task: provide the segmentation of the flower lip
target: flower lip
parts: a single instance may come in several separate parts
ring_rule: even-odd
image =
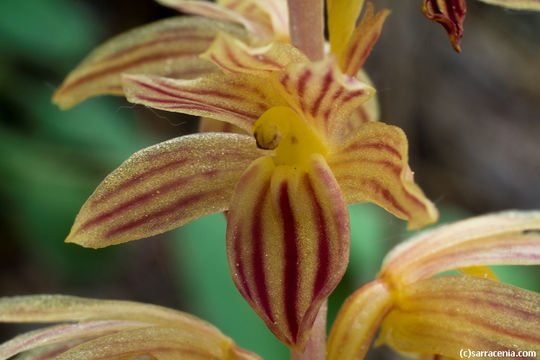
[[[285,106],[275,106],[263,113],[253,126],[253,132],[257,142],[257,146],[262,149],[275,150],[274,163],[277,165],[285,165],[302,166],[308,162],[312,154],[318,153],[324,156],[329,152],[321,139],[292,108]]]

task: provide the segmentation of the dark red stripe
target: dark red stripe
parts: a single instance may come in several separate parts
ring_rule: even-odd
[[[299,78],[297,86],[298,95],[301,99],[303,96],[305,91],[306,85],[309,79],[312,75],[312,74],[311,70],[307,69],[309,70],[305,70]]]
[[[308,175],[306,173],[304,180],[312,205],[314,215],[312,220],[317,225],[318,243],[318,251],[317,255],[318,261],[318,265],[313,292],[313,298],[316,299],[323,288],[327,281],[330,267],[330,256],[329,239],[327,231],[327,227],[328,225],[321,207],[320,202],[316,195],[311,181]]]
[[[325,75],[323,81],[323,85],[311,111],[313,116],[316,117],[323,99],[326,96],[333,79],[332,73],[332,69],[329,69]]]
[[[233,231],[232,240],[234,242],[233,247],[234,254],[233,261],[231,265],[234,269],[234,273],[236,273],[236,278],[240,282],[237,286],[242,294],[250,303],[254,302],[244,270],[245,269],[244,258],[242,250],[242,240],[243,238],[242,229],[239,225],[230,231]]]
[[[260,305],[270,321],[273,322],[274,320],[270,305],[270,299],[267,286],[265,267],[264,244],[264,234],[261,215],[264,204],[267,198],[270,185],[270,180],[269,178],[262,188],[259,196],[253,208],[253,221],[251,229],[251,237],[250,242],[253,242],[253,253],[252,257],[253,271],[253,282],[255,283],[255,287],[254,291],[259,299]],[[243,241],[249,241],[249,240],[243,239]]]
[[[352,151],[360,150],[365,149],[376,149],[376,150],[389,152],[400,160],[402,160],[401,153],[397,149],[390,145],[386,143],[379,142],[375,143],[354,142],[354,143],[341,150],[340,153],[341,154]]]
[[[345,96],[341,99],[341,101],[343,104],[348,102],[356,97],[361,96],[362,96],[365,94],[364,90],[357,90],[350,92]]]
[[[283,271],[282,277],[284,281],[284,297],[285,315],[292,342],[296,343],[298,335],[299,324],[297,315],[298,311],[297,306],[298,302],[299,282],[299,260],[298,237],[296,223],[290,201],[287,181],[280,183],[278,196],[280,215],[283,222],[283,233],[285,265]]]

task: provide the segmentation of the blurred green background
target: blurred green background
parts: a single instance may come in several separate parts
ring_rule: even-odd
[[[104,97],[91,99],[64,113],[49,102],[52,94],[63,78],[91,49],[115,34],[176,13],[147,0],[131,1],[1,0],[0,11],[0,295],[58,293],[100,298],[126,299],[164,305],[193,313],[213,323],[238,343],[268,359],[287,358],[287,350],[270,333],[237,292],[230,278],[225,251],[225,220],[221,214],[206,217],[174,231],[148,239],[96,251],[62,243],[81,205],[103,178],[131,154],[144,147],[196,130],[196,119],[134,106],[120,98]],[[376,8],[388,7],[394,10],[366,66],[379,92],[383,121],[403,127],[409,138],[411,164],[417,181],[442,212],[441,223],[473,215],[500,210],[540,208],[540,14],[509,11],[469,0],[462,55],[454,53],[440,25],[428,22],[420,12],[421,1],[386,1],[375,1]],[[347,295],[374,277],[387,250],[410,235],[405,230],[405,224],[371,204],[350,206],[352,233],[351,264],[345,278],[330,299],[330,317],[334,316]],[[536,291],[540,290],[538,267],[503,267],[495,269],[503,280]],[[0,324],[0,342],[9,339],[24,327]],[[392,358],[391,351],[380,349],[370,354],[371,358]]]

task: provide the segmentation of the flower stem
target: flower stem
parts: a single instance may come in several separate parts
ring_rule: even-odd
[[[292,44],[298,48],[313,61],[321,60],[324,56],[324,9],[323,0],[288,0],[289,14],[289,25]]]
[[[327,311],[327,301],[325,301],[319,310],[312,329],[312,332],[303,354],[300,354],[291,349],[291,360],[326,360],[326,333]]]

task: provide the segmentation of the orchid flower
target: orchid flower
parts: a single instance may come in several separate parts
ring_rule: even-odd
[[[135,154],[105,179],[83,206],[66,241],[97,248],[155,235],[215,212],[227,211],[227,251],[232,277],[240,292],[279,340],[301,354],[319,309],[341,279],[347,267],[350,235],[347,204],[369,201],[380,205],[398,217],[407,220],[411,229],[422,227],[436,221],[437,211],[414,182],[407,158],[407,140],[400,128],[352,116],[375,93],[372,87],[355,77],[379,35],[387,10],[374,15],[370,4],[356,30],[354,23],[364,1],[357,1],[356,16],[348,16],[346,31],[337,26],[337,14],[349,14],[341,1],[334,1],[329,9],[332,55],[313,63],[298,48],[279,40],[257,48],[244,43],[231,31],[218,32],[211,46],[197,58],[219,70],[191,79],[146,75],[123,74],[122,79],[123,91],[129,101],[160,109],[208,117],[232,124],[243,130],[244,134],[209,133],[184,136],[150,147]],[[93,67],[92,56],[82,67]],[[194,5],[198,3],[173,1],[177,4]],[[116,47],[108,45],[97,54]],[[339,44],[331,39],[347,39]]]
[[[189,314],[158,306],[126,301],[99,300],[57,295],[30,296],[0,298],[0,322],[53,323],[63,322],[67,323],[32,331],[18,336],[0,346],[0,359],[5,360],[20,353],[19,359],[49,360],[102,359],[129,359],[141,357],[153,359],[170,360],[184,359],[189,360],[211,359],[234,360],[255,360],[261,358],[241,348],[212,325]]]
[[[463,24],[466,13],[466,0],[423,0],[422,10],[426,17],[441,24],[446,31],[451,42],[454,48],[457,52],[461,52],[460,42],[463,35]],[[536,0],[479,0],[486,3],[505,7],[510,9],[529,10],[540,10],[540,1]]]
[[[507,212],[473,218],[426,231],[399,245],[385,257],[382,269],[376,280],[365,285],[348,298],[341,309],[331,331],[328,342],[328,359],[362,359],[369,348],[380,324],[381,330],[377,343],[386,344],[403,353],[418,353],[422,359],[446,358],[461,359],[460,349],[475,351],[525,351],[540,352],[540,295],[499,282],[486,265],[536,265],[540,263],[540,212]],[[454,275],[432,276],[450,270],[460,270],[466,275]]]

